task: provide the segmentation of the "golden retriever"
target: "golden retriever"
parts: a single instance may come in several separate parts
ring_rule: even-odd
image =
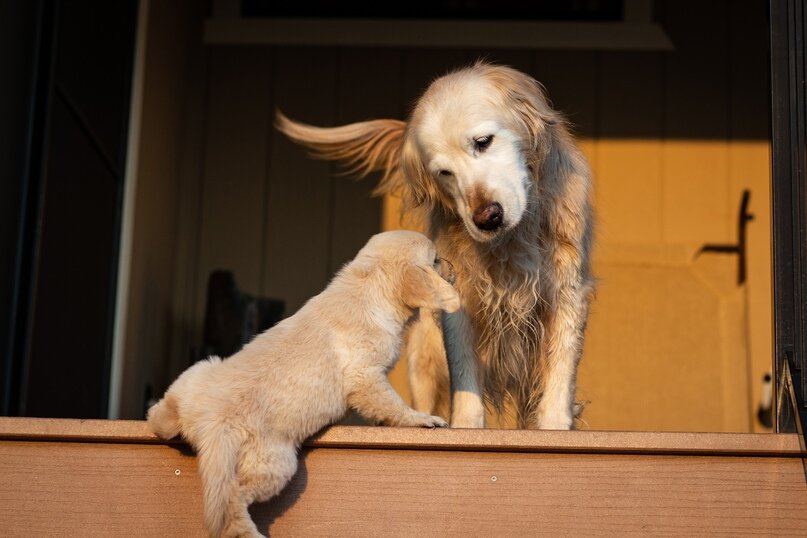
[[[310,300],[294,315],[261,334],[226,361],[213,356],[190,367],[169,388],[164,397],[148,411],[148,422],[155,433],[165,439],[181,434],[198,452],[200,474],[203,482],[205,523],[210,536],[260,536],[247,511],[250,503],[264,501],[277,494],[291,478],[297,469],[297,450],[303,440],[342,417],[350,407],[372,421],[397,426],[448,426],[442,418],[419,412],[407,406],[389,384],[387,374],[397,360],[404,326],[422,308],[455,311],[460,307],[458,294],[449,282],[454,272],[436,255],[433,243],[419,232],[399,231],[374,235],[351,263],[345,266],[322,293]]]
[[[593,224],[590,202],[590,171],[562,116],[549,105],[541,85],[528,75],[511,68],[480,62],[436,79],[419,99],[408,121],[382,119],[329,128],[314,127],[292,121],[278,112],[277,126],[287,136],[313,150],[316,157],[343,161],[362,174],[379,169],[383,174],[377,192],[401,194],[405,210],[419,218],[443,254],[456,261],[462,310],[443,316],[442,325],[452,394],[451,425],[457,427],[484,427],[485,397],[500,414],[509,400],[513,404],[520,427],[567,429],[573,427],[575,411],[575,382],[593,284],[589,263]],[[432,413],[439,390],[447,390],[447,379],[430,379],[442,370],[431,363],[442,346],[433,343],[440,333],[429,332],[429,316],[423,314],[420,328],[414,327],[412,337],[428,350],[409,345],[410,380],[416,409]]]

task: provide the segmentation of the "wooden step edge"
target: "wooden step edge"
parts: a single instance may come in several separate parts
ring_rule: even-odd
[[[797,434],[772,434],[665,432],[575,431],[502,430],[496,429],[432,429],[355,426],[331,426],[308,440],[304,445],[311,448],[479,451],[508,452],[700,455],[800,457],[807,457],[802,438]],[[156,444],[166,442],[153,434],[145,421],[0,417],[0,441],[7,440]],[[175,444],[183,442],[179,439],[166,441]]]

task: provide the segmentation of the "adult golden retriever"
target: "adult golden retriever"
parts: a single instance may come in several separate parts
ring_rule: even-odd
[[[452,393],[451,425],[457,427],[483,427],[485,418],[484,397],[500,413],[508,399],[513,402],[519,426],[549,429],[573,428],[575,409],[575,382],[593,283],[589,263],[593,224],[590,202],[591,181],[589,169],[562,116],[550,106],[538,81],[512,68],[480,62],[436,79],[420,98],[407,122],[383,119],[330,128],[315,127],[291,121],[278,112],[277,127],[290,138],[312,149],[316,157],[343,161],[360,173],[382,170],[378,193],[398,193],[403,197],[405,210],[419,215],[442,254],[455,262],[463,309],[442,319]],[[415,408],[428,413],[438,400],[435,394],[445,383],[431,353],[414,350],[409,358]],[[434,337],[426,323],[410,337],[435,350]]]
[[[261,536],[247,511],[250,503],[269,499],[280,491],[296,472],[298,449],[303,440],[344,415],[349,406],[371,420],[398,426],[448,426],[442,418],[416,411],[405,404],[389,384],[386,374],[397,360],[404,327],[420,308],[456,310],[461,306],[457,292],[446,279],[454,280],[450,267],[436,255],[433,243],[419,232],[397,231],[374,235],[351,263],[345,266],[322,293],[308,301],[298,312],[260,335],[225,362],[215,356],[191,366],[169,388],[164,397],[148,411],[148,421],[153,431],[166,440],[180,434],[199,452],[199,468],[203,484],[205,521],[210,536]]]

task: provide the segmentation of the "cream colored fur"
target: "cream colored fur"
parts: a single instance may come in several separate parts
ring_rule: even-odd
[[[371,238],[355,259],[344,267],[322,293],[308,301],[297,313],[256,338],[228,360],[212,357],[194,364],[171,385],[162,400],[149,409],[148,422],[155,433],[166,439],[181,434],[198,452],[200,472],[203,484],[205,521],[210,536],[260,536],[246,509],[252,503],[266,500],[279,493],[297,469],[297,450],[303,440],[342,417],[350,407],[369,419],[386,425],[435,427],[447,425],[443,419],[410,409],[390,386],[386,375],[397,360],[405,325],[422,307],[453,312],[460,308],[458,294],[445,278],[454,280],[446,263],[436,257],[434,244],[419,232],[398,231],[379,234]]]
[[[359,173],[377,170],[384,172],[377,191],[400,193],[406,210],[418,216],[442,253],[456,262],[462,310],[442,318],[452,394],[451,426],[480,427],[484,425],[483,393],[494,409],[502,411],[507,401],[513,402],[520,426],[554,429],[571,429],[575,412],[575,380],[593,284],[589,264],[593,225],[590,197],[591,184],[589,168],[562,118],[549,104],[539,83],[525,74],[507,67],[479,63],[436,79],[417,102],[409,121],[377,120],[328,129],[293,122],[278,112],[277,127],[292,139],[312,149],[316,157],[340,160]],[[425,323],[412,328],[410,338],[426,346],[407,345],[415,407],[431,413],[441,399],[434,392],[447,391],[434,338],[440,338],[424,314]],[[474,214],[492,202],[500,203],[503,214],[501,228],[484,231],[474,224]],[[492,136],[489,146],[481,148],[479,141]]]

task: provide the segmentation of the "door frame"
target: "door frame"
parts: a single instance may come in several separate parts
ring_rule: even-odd
[[[805,204],[805,105],[807,101],[805,93],[805,17],[804,0],[770,0],[771,132],[771,181],[773,256],[774,371],[777,390],[774,410],[786,404],[782,399],[789,399],[785,387],[792,386],[798,415],[802,425],[807,419],[807,386],[804,382],[806,351],[805,347],[804,327],[807,310],[807,271],[807,236]],[[798,419],[789,427],[781,413],[777,413],[776,431],[781,432],[800,427]]]

